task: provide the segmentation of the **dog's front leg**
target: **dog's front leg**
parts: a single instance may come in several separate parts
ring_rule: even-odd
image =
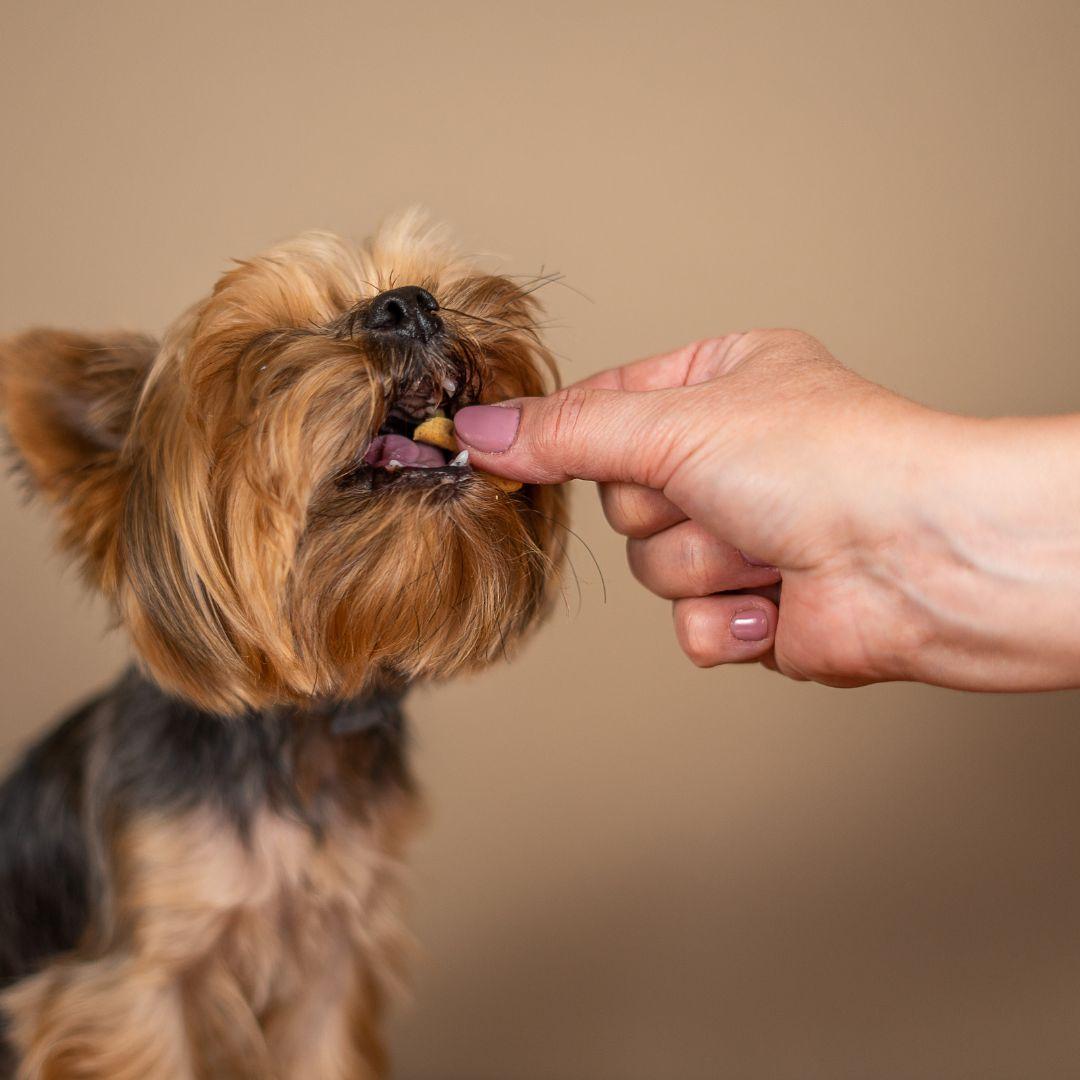
[[[110,879],[83,945],[9,988],[0,998],[7,1036],[16,1058],[18,1080],[249,1080],[277,1076],[249,1000],[250,994],[222,958],[222,943],[245,907],[263,898],[269,888],[257,861],[218,817],[201,810],[178,816],[140,815],[118,829],[111,848]]]
[[[178,983],[131,957],[107,956],[94,961],[63,960],[16,984],[4,994],[2,1002],[10,1039],[17,1055],[17,1080],[144,1080],[149,1076],[166,1080],[194,1080],[195,1075]]]

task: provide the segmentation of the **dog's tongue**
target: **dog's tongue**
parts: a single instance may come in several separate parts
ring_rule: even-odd
[[[425,444],[417,443],[405,436],[397,434],[387,434],[375,438],[370,445],[364,457],[365,464],[384,468],[392,462],[397,462],[403,465],[422,468],[431,468],[440,467],[446,464],[446,456],[439,448]]]

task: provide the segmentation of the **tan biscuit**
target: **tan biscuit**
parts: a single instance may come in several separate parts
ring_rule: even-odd
[[[413,441],[429,444],[456,454],[460,449],[454,430],[453,420],[443,417],[433,417],[418,425],[412,435]],[[475,470],[476,474],[505,493],[511,493],[520,489],[523,484],[519,481],[494,475],[481,470]]]
[[[445,417],[433,417],[418,425],[412,435],[413,441],[424,443],[438,447],[456,454],[460,449],[455,435],[453,421]]]
[[[521,489],[523,485],[521,481],[514,479],[499,476],[480,470],[475,470],[476,475],[485,480],[505,493],[512,493]]]

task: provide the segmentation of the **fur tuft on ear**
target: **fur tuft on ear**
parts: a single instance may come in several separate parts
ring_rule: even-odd
[[[88,577],[99,585],[106,554],[115,535],[126,479],[122,453],[146,374],[158,347],[152,339],[140,335],[119,333],[97,337],[71,332],[37,329],[0,342],[0,409],[16,461],[31,488],[57,506],[61,517],[63,545],[82,557]]]

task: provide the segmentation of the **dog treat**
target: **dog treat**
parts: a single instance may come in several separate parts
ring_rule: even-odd
[[[449,418],[436,416],[424,421],[416,427],[412,437],[414,442],[420,442],[435,446],[456,454],[460,450],[454,431],[453,421]]]
[[[413,441],[432,445],[455,454],[459,454],[460,448],[455,435],[453,421],[445,417],[433,417],[418,425],[412,436]],[[519,481],[494,475],[481,470],[476,470],[476,474],[504,492],[511,493],[520,489],[524,485]]]

